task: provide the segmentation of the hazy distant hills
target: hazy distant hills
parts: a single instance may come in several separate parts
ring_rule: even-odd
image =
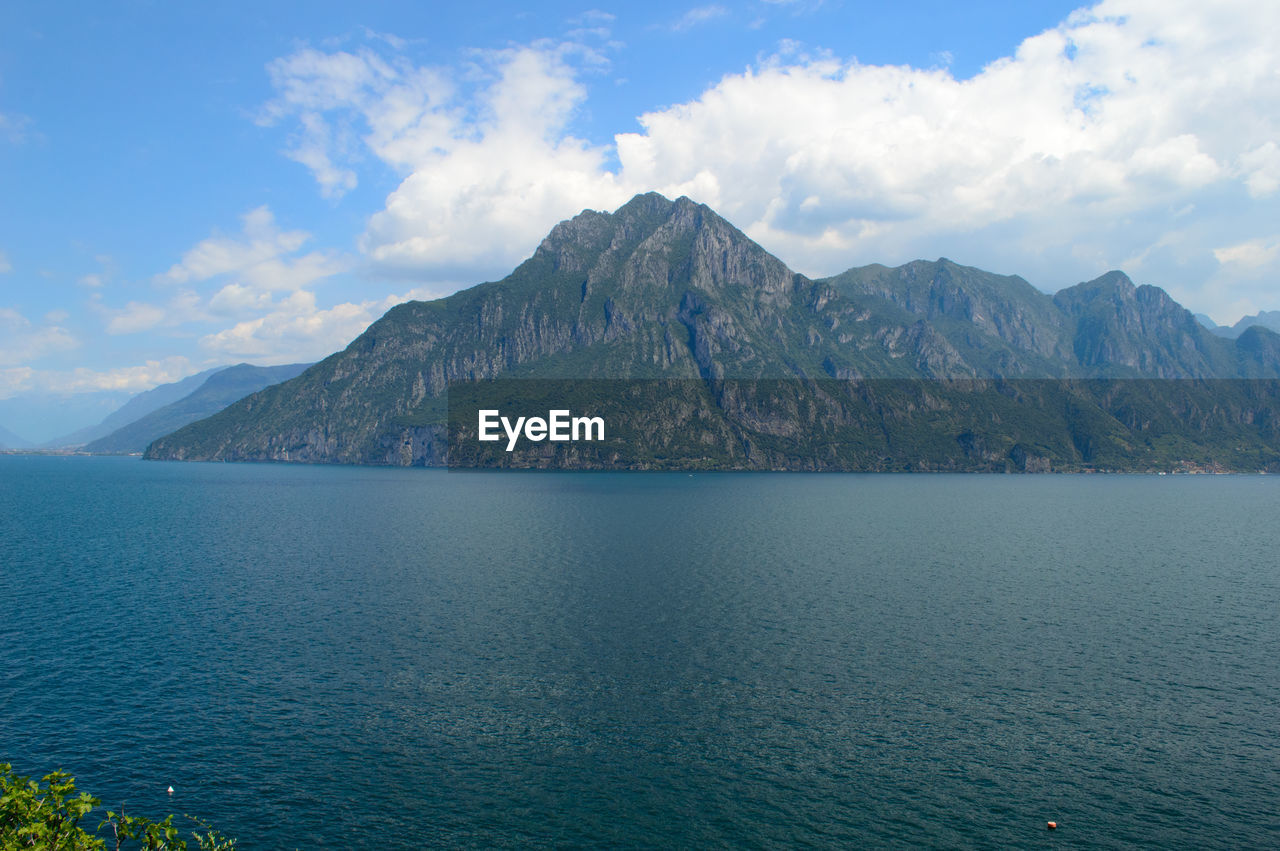
[[[790,398],[791,409],[819,411],[834,435],[938,404],[969,413],[927,426],[956,432],[930,451],[944,460],[956,446],[986,446],[974,456],[997,468],[1003,458],[1036,457],[1035,434],[1045,433],[1046,458],[1086,466],[1104,431],[1114,448],[1110,460],[1138,450],[1145,422],[1176,430],[1191,410],[1202,435],[1189,443],[1162,443],[1162,454],[1202,446],[1223,423],[1260,423],[1272,404],[1266,388],[1174,399],[1155,382],[1137,396],[1086,380],[1147,379],[1243,379],[1280,377],[1280,335],[1257,327],[1231,340],[1214,334],[1158,287],[1136,286],[1119,271],[1047,296],[1019,277],[997,275],[942,259],[890,268],[873,264],[817,281],[795,273],[706,206],[652,194],[638,196],[613,214],[587,211],[555,227],[532,256],[507,277],[431,302],[410,302],[393,308],[346,348],[290,381],[272,386],[152,444],[148,457],[394,464],[440,463],[447,382],[491,378],[663,378],[695,381],[689,405],[704,413],[707,466],[734,457],[736,466],[795,466],[798,456],[785,447],[762,455],[764,419],[740,397],[722,393],[724,380],[765,378],[828,381],[999,379],[1072,379],[1064,392],[1015,391],[1032,404],[1047,408],[1021,424],[1019,449],[991,424],[993,407],[954,395],[924,396],[908,389],[831,405],[813,395]],[[892,468],[925,426],[908,422],[867,450]],[[1235,435],[1258,450],[1247,463],[1266,457],[1270,438]],[[828,469],[865,464],[833,451]],[[1006,421],[1024,409],[992,401]]]
[[[30,443],[17,435],[0,426],[0,449],[19,449],[29,447]]]
[[[122,406],[107,416],[99,423],[42,444],[42,448],[78,448],[122,428],[156,410],[179,400],[196,390],[211,376],[226,367],[216,367],[174,382],[161,385],[133,396]]]
[[[1197,318],[1214,333],[1220,336],[1233,339],[1238,337],[1251,327],[1257,326],[1280,333],[1280,311],[1262,311],[1257,314],[1244,317],[1232,326],[1219,326],[1206,316],[1197,313]]]
[[[272,384],[290,379],[302,372],[310,364],[295,364],[265,367],[240,364],[207,371],[172,384],[162,386],[135,397],[95,429],[125,420],[123,424],[84,445],[83,450],[94,453],[114,454],[141,453],[154,439],[219,411],[233,402]]]

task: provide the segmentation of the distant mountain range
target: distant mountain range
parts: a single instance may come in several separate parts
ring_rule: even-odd
[[[307,368],[310,364],[295,364],[265,367],[240,364],[206,371],[174,383],[160,386],[137,396],[98,426],[80,433],[107,432],[83,444],[84,451],[102,454],[142,453],[152,441],[181,427],[216,413],[235,401],[275,383],[293,378]]]
[[[235,401],[267,386],[294,377],[310,364],[258,367],[246,363],[229,367],[216,367],[135,395],[97,424],[35,446],[39,449],[75,449],[94,453],[111,454],[141,453],[151,441],[180,427],[213,414]],[[0,448],[28,449],[34,447],[32,443],[0,428]]]
[[[226,367],[216,367],[174,382],[163,384],[133,396],[122,406],[107,416],[98,424],[84,428],[41,444],[41,448],[79,448],[130,424],[156,410],[179,400],[196,390],[211,376]]]
[[[1280,333],[1280,311],[1262,311],[1257,314],[1244,317],[1232,326],[1219,326],[1208,317],[1202,314],[1196,314],[1197,319],[1214,333],[1223,337],[1233,339],[1237,338],[1245,331],[1253,326],[1257,326]]]
[[[1204,381],[1280,379],[1280,335],[1255,325],[1232,339],[1213,333],[1157,286],[1137,286],[1118,270],[1048,296],[1017,276],[998,275],[940,259],[895,267],[865,266],[817,281],[795,273],[706,206],[651,194],[638,196],[613,214],[588,211],[556,226],[529,259],[504,279],[432,301],[395,306],[347,347],[289,381],[269,387],[151,444],[147,457],[393,464],[442,464],[447,454],[445,399],[451,382],[496,379],[683,379],[691,382],[685,412],[700,411],[699,466],[865,469],[913,468],[910,446],[929,446],[929,469],[1063,469],[1096,467],[1102,445],[1108,467],[1138,467],[1189,453],[1207,465],[1221,462],[1227,437],[1250,450],[1229,463],[1251,467],[1271,464],[1273,419],[1268,381],[1213,392]],[[807,410],[836,439],[866,445],[853,455],[773,422],[755,390],[725,393],[726,381],[785,378],[812,389],[777,396],[792,415]],[[651,452],[629,466],[682,466],[689,457]],[[915,414],[936,404],[964,414],[927,422]],[[875,439],[864,438],[870,422],[902,421]],[[858,390],[885,379],[908,382],[882,394]],[[1129,379],[1148,379],[1141,392],[1108,390]],[[1171,379],[1197,379],[1200,390],[1186,396]],[[766,438],[771,428],[794,439],[788,447]],[[1049,391],[1024,382],[1045,378],[1060,383]],[[1024,400],[1011,408],[986,392]],[[635,425],[660,425],[640,414]],[[582,465],[610,466],[603,457]]]
[[[19,449],[29,447],[30,443],[19,436],[0,426],[0,449]]]

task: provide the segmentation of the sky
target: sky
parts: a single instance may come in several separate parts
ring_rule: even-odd
[[[219,364],[312,362],[340,349],[392,305],[501,278],[531,253],[554,224],[585,209],[612,210],[645,190],[706,203],[797,271],[817,278],[859,265],[945,258],[1025,279],[1049,293],[1117,268],[1226,325],[1280,301],[1280,2],[1105,0],[1101,3],[766,1],[649,4],[492,2],[476,5],[412,2],[13,2],[0,6],[0,426],[39,442],[97,422],[131,395]]]

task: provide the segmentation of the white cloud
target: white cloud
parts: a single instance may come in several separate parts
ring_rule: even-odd
[[[201,297],[194,289],[182,288],[175,293],[163,304],[130,300],[123,308],[112,308],[103,305],[96,291],[91,297],[90,308],[104,319],[107,333],[113,335],[123,335],[147,332],[158,328],[173,329],[186,324],[207,321],[210,317]]]
[[[29,367],[18,367],[0,370],[0,400],[35,390],[43,394],[77,394],[116,391],[135,393],[150,389],[160,384],[177,381],[193,372],[191,362],[184,356],[176,356],[158,360],[149,360],[140,365],[104,370],[81,368],[66,371],[36,369]]]
[[[12,144],[17,145],[24,143],[31,135],[30,128],[32,124],[30,117],[15,113],[0,113],[0,138],[5,140]]]
[[[114,258],[106,254],[97,254],[94,259],[100,267],[98,271],[84,274],[77,279],[77,284],[92,290],[101,289],[114,279],[117,270]]]
[[[446,269],[487,261],[505,269],[531,252],[550,223],[581,210],[584,198],[596,199],[606,207],[622,203],[628,194],[605,168],[605,151],[562,132],[570,117],[586,95],[560,56],[551,51],[525,48],[508,51],[501,58],[500,75],[485,92],[482,101],[484,114],[475,124],[453,127],[448,138],[404,152],[398,139],[379,149],[398,160],[413,160],[414,170],[388,198],[385,210],[373,216],[359,245],[373,261],[385,267],[433,267]]]
[[[0,399],[7,399],[28,391],[34,386],[33,379],[35,375],[35,370],[29,367],[14,367],[10,368],[0,368]]]
[[[618,151],[627,183],[695,193],[760,239],[821,269],[857,251],[859,244],[882,245],[895,234],[920,243],[931,233],[972,231],[1020,216],[1060,217],[1065,207],[1113,216],[1169,202],[1225,178],[1230,161],[1280,130],[1280,121],[1258,117],[1278,114],[1274,62],[1259,63],[1259,54],[1280,60],[1255,5],[1229,10],[1188,5],[1183,10],[1137,1],[1106,4],[1022,43],[1014,56],[994,63],[969,80],[957,80],[946,70],[875,66],[821,59],[795,64],[777,63],[726,77],[694,102],[641,116],[644,132],[618,136]]]
[[[269,308],[271,304],[271,294],[237,283],[230,283],[223,287],[209,299],[209,309],[219,315],[229,315],[234,316]]]
[[[4,274],[12,271],[12,266],[5,252],[0,251],[0,274]]]
[[[811,12],[819,8],[824,4],[825,0],[761,0],[767,5],[779,7],[788,7],[792,9],[794,13],[806,13]]]
[[[73,335],[56,321],[48,321],[43,325],[37,326],[16,310],[9,308],[0,308],[0,367],[31,363],[47,355],[76,348],[80,344]]]
[[[693,8],[684,13],[671,27],[672,31],[682,32],[707,22],[727,15],[728,11],[723,5],[713,4]]]
[[[152,329],[164,323],[168,313],[160,306],[135,301],[131,301],[122,309],[110,311],[106,329],[109,334],[116,335],[136,333]]]
[[[1273,263],[1280,254],[1280,237],[1255,239],[1222,248],[1214,249],[1213,253],[1218,262],[1223,265],[1234,264],[1249,269],[1258,269]]]
[[[236,320],[231,327],[202,334],[202,345],[216,352],[239,358],[281,354],[285,360],[296,359],[288,349],[290,345],[311,355],[332,344],[334,323],[316,317],[342,317],[344,306],[321,310],[316,307],[316,296],[308,287],[350,268],[350,260],[325,252],[300,253],[311,237],[307,232],[281,230],[268,207],[259,207],[242,216],[242,233],[234,237],[216,233],[188,250],[179,262],[155,279],[159,285],[187,284],[163,305],[132,302],[120,311],[103,310],[109,317],[109,333],[127,333],[163,326],[175,326]]]
[[[1262,198],[1274,194],[1280,187],[1280,148],[1275,141],[1269,141],[1239,156],[1240,170],[1244,177],[1250,196],[1257,198]]]
[[[268,312],[203,337],[200,342],[203,348],[220,357],[235,359],[251,359],[259,363],[275,363],[319,359],[345,347],[383,313],[391,307],[409,299],[438,297],[439,293],[415,290],[407,293],[359,303],[345,302],[326,309],[319,308],[314,295],[305,291],[297,291],[272,304]]]
[[[217,235],[202,241],[184,254],[181,262],[172,266],[159,280],[180,283],[209,280],[221,276],[235,276],[240,281],[263,291],[296,290],[319,279],[345,270],[349,264],[327,253],[315,252],[292,258],[286,256],[297,253],[311,236],[303,231],[280,231],[270,210],[264,206],[250,211],[242,217],[243,226],[241,238]]]
[[[319,308],[311,287],[351,267],[350,260],[325,252],[301,253],[311,236],[304,231],[280,229],[268,207],[259,207],[243,215],[240,235],[216,233],[196,244],[164,273],[155,276],[151,283],[168,295],[154,301],[133,300],[121,307],[106,306],[95,292],[89,304],[103,319],[107,334],[126,335],[160,330],[172,337],[197,338],[215,354],[243,358],[264,354],[282,361],[299,359],[298,351],[309,357],[330,352],[337,342],[335,334],[348,333],[353,336],[364,328],[340,323],[342,317],[355,314],[344,305],[326,309]]]
[[[429,270],[437,275],[481,265],[492,271],[503,271],[531,252],[551,224],[582,209],[584,198],[603,206],[620,204],[629,196],[606,167],[609,150],[573,137],[566,129],[587,95],[577,76],[581,67],[597,68],[607,63],[605,55],[589,41],[564,41],[473,53],[468,73],[414,66],[400,57],[385,58],[369,50],[327,53],[308,48],[273,62],[269,70],[278,96],[264,108],[264,121],[276,122],[293,115],[299,123],[292,157],[306,160],[325,194],[335,194],[356,181],[334,178],[356,159],[355,144],[406,176],[381,212],[372,217],[359,246],[383,272]],[[608,31],[596,25],[586,36],[597,39]],[[594,15],[591,23],[608,23],[606,16]]]
[[[569,20],[569,23],[576,26],[604,26],[610,24],[617,19],[615,14],[599,9],[590,9]]]

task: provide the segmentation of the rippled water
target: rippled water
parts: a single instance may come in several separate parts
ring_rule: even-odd
[[[441,471],[150,463],[130,459],[0,457],[0,759],[31,775],[62,766],[112,807],[202,815],[253,848],[582,845],[695,847],[858,846],[1274,847],[1280,844],[1280,478],[445,473]]]

